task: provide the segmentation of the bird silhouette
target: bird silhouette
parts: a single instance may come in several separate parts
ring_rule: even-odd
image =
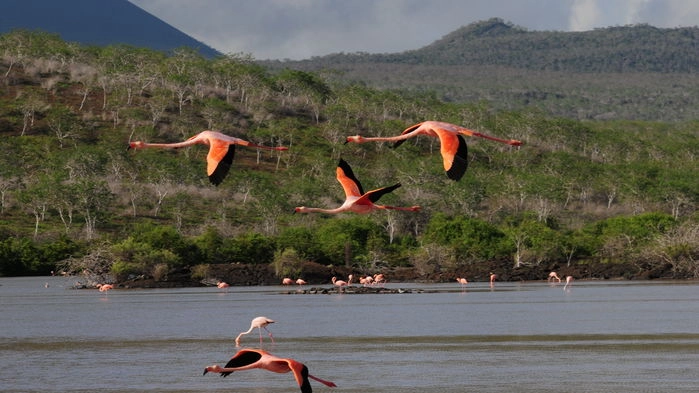
[[[275,322],[275,321],[263,316],[259,316],[252,320],[250,328],[246,331],[241,333],[235,338],[236,346],[240,346],[240,340],[242,336],[251,333],[256,327],[259,331],[260,345],[262,345],[262,334],[261,330],[264,329],[266,330],[273,344],[274,340],[272,333],[268,330],[266,326],[270,324]]]
[[[313,208],[303,206],[295,208],[295,212],[304,213],[318,212],[322,213],[333,214],[344,212],[352,212],[360,214],[365,214],[378,209],[383,209],[413,211],[419,211],[421,206],[401,207],[375,204],[382,196],[400,187],[400,182],[394,185],[373,190],[365,193],[360,183],[357,179],[348,163],[344,160],[340,158],[336,171],[336,176],[343,188],[346,196],[346,200],[341,206],[334,209]]]
[[[467,153],[468,153],[467,144],[461,135],[479,137],[515,146],[523,145],[521,141],[511,139],[507,140],[494,137],[487,135],[456,125],[449,123],[437,121],[426,121],[411,126],[406,129],[398,136],[386,137],[365,137],[358,135],[346,137],[346,142],[361,143],[376,141],[382,141],[395,142],[394,147],[398,147],[407,139],[421,135],[425,135],[439,138],[440,142],[440,149],[443,160],[444,168],[448,177],[453,180],[458,180],[462,178],[466,171],[468,166]]]
[[[236,353],[224,367],[214,365],[206,367],[203,373],[204,376],[209,372],[220,373],[222,377],[226,377],[235,371],[247,370],[256,368],[278,373],[284,373],[293,372],[294,377],[300,388],[302,393],[312,393],[312,388],[310,384],[309,378],[322,383],[329,387],[336,387],[336,384],[330,381],[324,380],[309,374],[307,366],[302,363],[290,358],[281,358],[260,349],[243,349]]]
[[[223,134],[219,132],[206,130],[201,132],[182,142],[176,143],[148,143],[140,141],[130,142],[127,149],[160,148],[171,148],[175,149],[199,144],[208,145],[209,149],[207,157],[207,174],[211,183],[217,186],[224,180],[230,170],[235,152],[235,145],[241,145],[261,149],[283,151],[289,149],[286,147],[273,147],[258,145],[245,140]]]

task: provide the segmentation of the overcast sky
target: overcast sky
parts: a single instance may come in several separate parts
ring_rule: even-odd
[[[259,60],[272,59],[301,59],[341,52],[391,53],[420,48],[463,26],[479,21],[497,17],[530,30],[582,31],[602,27],[644,23],[659,27],[679,27],[696,26],[699,22],[699,1],[695,0],[128,0],[136,5],[189,35],[224,53],[247,53]]]

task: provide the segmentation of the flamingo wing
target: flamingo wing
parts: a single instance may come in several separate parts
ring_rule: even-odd
[[[302,393],[312,393],[312,390],[308,376],[309,376],[308,368],[303,364],[294,360],[290,359],[285,359],[286,365],[293,373],[294,377],[300,388]]]
[[[340,158],[336,171],[336,175],[337,179],[343,187],[346,196],[356,196],[358,197],[364,194],[361,184],[355,176],[351,168],[347,162]]]
[[[423,123],[419,123],[409,127],[404,130],[401,134],[402,135],[413,132],[424,124],[424,121]],[[406,141],[408,139],[401,139],[403,140],[396,141],[393,146],[393,148],[395,148],[399,147],[402,143]]]
[[[448,138],[442,138],[442,134],[440,134],[441,153],[445,170],[449,179],[457,181],[462,178],[466,171],[468,166],[468,150],[466,142],[462,136],[450,134]]]
[[[256,351],[242,350],[233,356],[225,366],[225,368],[239,368],[249,366],[257,362],[262,358],[262,354]],[[220,377],[225,377],[233,373],[232,372],[222,372]]]
[[[402,186],[398,182],[397,184],[387,187],[376,189],[368,192],[355,202],[357,204],[366,204],[367,201],[374,203],[378,201],[382,196],[393,191]]]
[[[224,180],[231,168],[235,152],[235,145],[212,138],[209,152],[207,156],[207,173],[211,183],[217,186]]]

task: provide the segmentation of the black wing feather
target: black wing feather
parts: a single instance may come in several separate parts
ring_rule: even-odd
[[[218,186],[225,178],[229,172],[234,158],[235,152],[235,144],[229,144],[227,152],[223,159],[220,161],[215,170],[209,177],[210,182],[216,186]]]
[[[338,165],[343,171],[346,176],[355,182],[359,190],[360,195],[364,194],[363,188],[361,184],[354,174],[351,168],[347,162],[344,159],[340,158]]]
[[[459,142],[458,149],[456,153],[451,167],[447,171],[447,175],[449,179],[457,181],[461,179],[464,175],[468,167],[468,152],[467,143],[461,135],[457,135]]]
[[[387,187],[380,188],[376,190],[370,191],[367,196],[367,197],[372,203],[376,203],[382,196],[393,191],[398,188],[401,187],[401,183],[397,183],[397,184]]]

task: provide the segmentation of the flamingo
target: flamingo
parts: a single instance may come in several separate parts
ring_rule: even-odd
[[[385,278],[384,274],[380,273],[379,274],[375,274],[373,277],[373,280],[374,284],[381,284],[381,285],[385,284],[386,279]]]
[[[468,283],[467,279],[463,278],[461,278],[457,277],[456,280],[461,286],[462,288],[463,289]]]
[[[268,330],[266,326],[270,324],[275,322],[275,321],[263,316],[259,316],[252,320],[250,328],[246,331],[241,333],[235,338],[236,346],[240,346],[240,340],[242,336],[251,333],[256,327],[259,331],[260,345],[262,345],[262,334],[261,330],[264,329],[266,330],[273,344],[274,340],[272,333]]]
[[[336,176],[343,188],[346,195],[346,200],[341,206],[334,209],[313,208],[303,206],[295,208],[295,212],[306,213],[317,212],[331,214],[335,214],[347,211],[362,214],[369,213],[374,210],[383,209],[413,211],[419,211],[421,206],[403,207],[399,207],[375,204],[382,196],[400,187],[400,183],[394,185],[373,190],[365,193],[360,183],[357,179],[348,163],[340,158],[336,171]]]
[[[307,283],[306,281],[300,278],[299,277],[296,281],[296,284],[300,286],[306,285]]]
[[[338,280],[337,277],[333,276],[331,282],[332,280],[333,285],[338,287],[351,286],[351,283],[353,276],[351,275],[348,276],[348,281]]]
[[[336,387],[337,385],[330,381],[324,380],[309,374],[307,366],[293,359],[287,358],[281,358],[260,349],[243,349],[235,354],[224,367],[214,365],[206,367],[203,373],[204,376],[209,372],[221,373],[221,377],[225,377],[236,371],[248,370],[257,368],[279,373],[293,372],[294,377],[300,388],[302,393],[312,393],[312,388],[309,381],[309,378],[324,384],[329,387]]]
[[[216,186],[220,184],[228,174],[234,157],[235,149],[235,145],[241,145],[261,149],[283,151],[289,149],[286,147],[272,147],[257,145],[245,140],[223,134],[215,131],[205,130],[191,137],[185,141],[177,143],[148,143],[140,141],[130,142],[127,149],[160,148],[180,148],[200,144],[209,145],[209,151],[207,157],[207,172],[210,182]]]
[[[566,277],[566,282],[563,289],[566,290],[569,284],[570,285],[572,286],[573,278],[573,276],[569,276],[571,275],[567,276]]]
[[[492,286],[497,278],[497,275],[491,272],[489,276],[489,278],[491,286]]]
[[[371,285],[373,282],[373,277],[371,276],[363,276],[365,277],[360,277],[359,282],[364,286]]]
[[[230,285],[228,283],[221,281],[220,280],[217,284],[217,288],[223,289],[225,288],[229,288]]]
[[[288,286],[286,285],[291,285],[295,282],[292,279],[287,277],[288,278],[283,278],[282,283],[282,285]]]
[[[106,292],[114,288],[112,284],[98,284],[98,290],[101,292]]]
[[[521,146],[523,142],[512,139],[502,139],[483,134],[460,126],[449,123],[437,121],[426,121],[411,126],[406,129],[398,136],[386,137],[365,137],[358,135],[346,137],[346,142],[363,143],[373,141],[382,141],[395,142],[394,147],[398,147],[407,139],[421,135],[439,137],[444,168],[449,178],[456,181],[462,178],[466,171],[468,163],[467,158],[467,144],[461,135],[479,137],[496,141],[514,146]]]
[[[547,281],[551,282],[551,281],[555,280],[559,283],[561,282],[561,278],[559,277],[555,271],[551,271],[548,276]]]

